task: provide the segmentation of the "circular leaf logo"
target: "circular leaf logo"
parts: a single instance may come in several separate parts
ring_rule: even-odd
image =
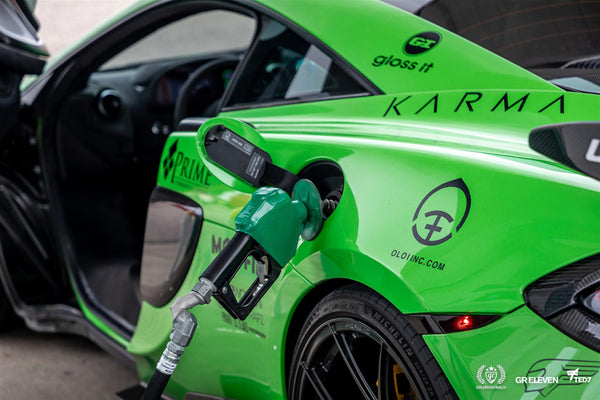
[[[429,192],[423,199],[418,206],[414,214],[413,219],[414,224],[412,228],[413,235],[418,242],[424,245],[431,246],[437,245],[443,243],[451,238],[453,234],[458,232],[462,227],[466,220],[470,210],[471,204],[471,195],[467,186],[461,178],[444,183],[438,186]]]

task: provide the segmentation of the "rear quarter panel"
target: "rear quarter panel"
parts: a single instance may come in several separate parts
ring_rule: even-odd
[[[527,92],[482,91],[471,107],[465,106],[465,91],[376,96],[239,111],[221,114],[250,122],[267,140],[275,163],[296,173],[314,161],[334,160],[344,171],[345,187],[340,204],[315,240],[299,242],[298,251],[281,278],[246,322],[231,321],[217,303],[194,310],[201,326],[169,386],[171,394],[182,397],[188,389],[233,398],[285,398],[284,352],[288,326],[296,306],[311,288],[332,278],[344,278],[371,287],[405,313],[462,313],[466,312],[507,313],[523,305],[523,287],[541,276],[575,260],[600,251],[599,218],[596,208],[600,183],[573,172],[533,153],[527,146],[527,134],[533,127],[556,122],[597,119],[598,101],[592,96],[570,94],[559,91]],[[205,222],[193,267],[177,295],[188,292],[219,249],[233,233],[233,220],[249,197],[219,184],[199,163],[193,133],[174,133],[166,144],[157,184],[188,195],[203,206]],[[156,309],[144,303],[138,328],[128,349],[137,356],[140,375],[147,380],[168,338],[171,318],[167,307]],[[432,246],[420,243],[413,233],[413,225],[424,237],[433,220],[418,214],[419,205],[435,187],[461,178],[468,189],[471,202],[466,216],[466,193],[449,187],[426,200],[430,210],[442,210],[453,217],[453,222],[441,223],[439,235],[451,233],[450,239]],[[245,279],[252,277],[252,264],[245,267]],[[525,97],[523,104],[510,105]]]

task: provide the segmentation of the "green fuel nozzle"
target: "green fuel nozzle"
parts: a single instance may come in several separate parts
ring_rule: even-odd
[[[208,303],[213,296],[234,318],[245,319],[277,278],[283,266],[287,264],[295,254],[300,236],[306,240],[312,240],[320,231],[323,220],[320,195],[312,182],[302,179],[295,184],[291,197],[281,189],[272,187],[263,187],[256,190],[249,201],[235,219],[236,233],[226,246],[206,269],[190,293],[177,300],[170,309],[174,320],[181,310],[192,308],[196,305]],[[230,282],[248,257],[253,257],[258,261],[257,278],[238,302],[230,286]]]
[[[323,218],[320,196],[314,184],[307,180],[299,180],[294,186],[291,197],[281,189],[270,187],[259,188],[254,193],[251,199],[235,219],[236,231],[245,233],[253,238],[282,266],[288,263],[296,252],[299,236],[308,241],[314,239],[321,229]]]

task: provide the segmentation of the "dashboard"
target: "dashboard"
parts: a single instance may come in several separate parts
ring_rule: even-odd
[[[159,76],[153,89],[152,104],[157,107],[163,107],[174,108],[176,101],[185,82],[192,73],[203,64],[192,63],[179,66],[170,70]],[[210,103],[216,99],[220,99],[230,81],[234,71],[234,68],[224,68],[221,70],[214,70],[209,72],[196,82],[190,92],[190,99],[194,110],[201,111],[210,105]]]
[[[98,70],[90,75],[86,87],[80,94],[95,97],[97,103],[96,110],[105,121],[116,121],[120,115],[127,114],[133,119],[133,128],[137,130],[143,126],[154,134],[168,134],[173,128],[173,117],[179,97],[188,79],[200,68],[214,60],[220,59],[221,55],[199,59],[185,58],[173,60],[149,62],[114,69]],[[223,65],[217,68],[210,68],[195,80],[192,87],[187,87],[185,116],[203,116],[210,106],[216,111],[216,105],[223,95],[234,73],[235,66]],[[108,113],[101,97],[106,93],[110,93],[111,97],[109,104],[113,104],[119,108]]]

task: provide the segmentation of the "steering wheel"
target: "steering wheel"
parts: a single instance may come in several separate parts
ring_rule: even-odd
[[[221,57],[204,64],[191,73],[180,89],[175,106],[174,115],[174,126],[177,127],[180,121],[188,115],[191,95],[198,82],[213,73],[222,71],[229,68],[234,70],[241,59],[238,57],[230,56],[228,57]],[[217,107],[222,95],[222,92],[216,97],[210,100],[207,106],[200,113],[194,116],[205,117],[211,117],[216,115]]]

